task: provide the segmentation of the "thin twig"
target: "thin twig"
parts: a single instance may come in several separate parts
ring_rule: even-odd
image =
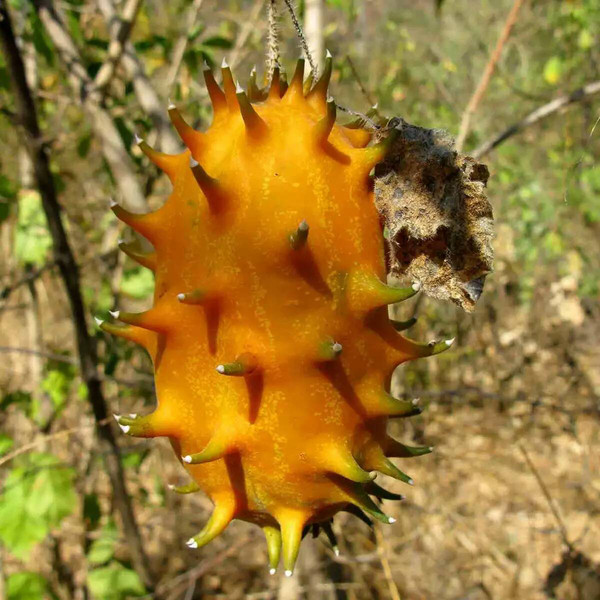
[[[174,46],[171,57],[171,63],[165,79],[164,89],[168,92],[170,92],[177,78],[179,71],[189,40],[189,32],[193,30],[198,19],[199,12],[203,4],[203,0],[194,0],[192,4],[189,8],[183,20],[182,32]]]
[[[255,540],[255,535],[249,533],[248,535],[240,537],[231,545],[222,551],[203,561],[195,567],[159,585],[155,592],[141,597],[140,600],[147,600],[155,598],[161,598],[165,596],[166,592],[175,589],[175,594],[171,594],[176,597],[179,592],[187,588],[191,581],[196,581],[208,572],[213,570],[219,565],[232,555],[237,554],[242,547]]]
[[[147,205],[136,175],[136,171],[132,160],[124,145],[123,140],[111,117],[101,104],[100,94],[95,91],[93,83],[83,63],[81,56],[59,9],[52,0],[34,0],[33,4],[42,23],[55,48],[57,54],[63,66],[74,97],[74,101],[78,101],[87,114],[95,135],[102,143],[102,151],[119,189],[123,201],[132,211],[145,212]]]
[[[118,67],[126,45],[132,30],[139,10],[141,6],[142,0],[127,0],[120,17],[118,21],[118,28],[115,35],[111,40],[108,49],[107,58],[97,73],[93,83],[96,90],[101,91],[105,90],[110,84]]]
[[[0,458],[0,466],[2,466],[15,458],[51,441],[77,433],[84,431],[93,429],[94,425],[80,425],[80,426],[73,428],[62,430],[52,434],[45,435],[36,440],[23,445]],[[111,422],[111,418],[106,418],[101,424],[107,424]]]
[[[231,68],[235,67],[239,61],[241,54],[241,50],[244,48],[250,34],[257,29],[261,21],[260,16],[261,11],[264,0],[256,0],[248,18],[244,22],[237,36],[235,45],[229,57],[229,64]]]
[[[0,292],[0,300],[6,301],[8,298],[15,290],[24,285],[30,284],[41,276],[47,271],[55,267],[56,265],[56,260],[52,260],[37,269],[29,272],[19,280],[12,284],[5,286]]]
[[[275,68],[280,66],[280,56],[278,32],[278,21],[279,15],[278,4],[278,0],[267,0],[267,19],[268,23],[267,46],[267,58],[266,63],[267,71],[266,75],[267,81],[271,80]]]
[[[517,19],[518,13],[524,1],[525,0],[515,0],[506,20],[503,28],[495,48],[491,54],[483,72],[481,78],[475,91],[470,99],[466,109],[463,114],[456,142],[456,147],[458,151],[462,150],[464,143],[469,131],[471,118],[478,106],[487,88],[492,75],[502,53],[503,48]]]
[[[596,94],[600,93],[600,81],[595,81],[580,88],[567,95],[562,96],[552,101],[537,108],[521,120],[514,124],[498,135],[482,144],[470,154],[476,159],[480,159],[509,138],[523,130],[523,129],[536,123],[548,116],[573,103],[582,101]]]
[[[318,75],[318,69],[314,61],[306,40],[302,27],[298,19],[293,6],[291,0],[284,0],[290,14],[296,32],[301,44],[305,55],[316,78]]]
[[[392,600],[401,600],[401,596],[392,575],[391,569],[387,554],[387,545],[384,539],[381,531],[381,527],[376,523],[374,526],[374,531],[377,544],[377,550],[388,588]]]
[[[354,64],[354,63],[349,55],[347,55],[346,59],[351,69],[353,75],[363,95],[369,104],[370,107],[374,106],[376,103],[371,95],[365,87]]]
[[[154,127],[158,131],[159,148],[168,153],[176,153],[180,151],[181,143],[173,131],[172,126],[165,110],[165,102],[160,98],[146,74],[144,65],[137,55],[132,43],[128,40],[125,45],[121,63],[126,73],[131,79],[136,97],[142,109],[151,119]],[[95,0],[106,22],[110,38],[115,38],[118,27],[118,18],[114,0]]]
[[[563,542],[571,552],[573,549],[573,544],[569,541],[567,530],[563,520],[548,489],[534,464],[531,460],[525,448],[521,443],[518,446],[526,461],[529,468],[536,479],[554,517],[559,528]]]

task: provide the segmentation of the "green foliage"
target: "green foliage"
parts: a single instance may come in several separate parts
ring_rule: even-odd
[[[125,294],[133,298],[142,299],[149,297],[154,292],[154,277],[151,271],[138,265],[137,267],[124,271],[121,283],[121,291]]]
[[[47,256],[52,244],[41,202],[39,193],[30,189],[22,194],[19,201],[14,250],[15,256],[22,264],[30,264],[40,266],[46,262]]]
[[[129,597],[141,596],[145,593],[145,589],[136,572],[115,561],[114,561],[105,566],[89,571],[87,581],[88,586],[94,600],[124,600]]]
[[[66,467],[53,455],[42,453],[32,453],[24,457],[23,464],[12,469],[5,480],[0,500],[0,539],[9,551],[19,558],[26,559],[33,546],[44,539],[50,530],[58,526],[65,517],[72,513],[76,505],[76,497],[73,484],[74,472],[70,467]]]
[[[24,571],[12,574],[6,579],[6,600],[45,600],[49,598],[48,591],[48,583],[41,575],[32,572]]]
[[[11,437],[5,434],[0,433],[0,456],[6,454],[12,447],[14,443]]]
[[[76,369],[73,365],[66,363],[58,363],[57,361],[56,365],[48,369],[44,378],[41,383],[42,390],[48,394],[56,411],[61,410],[67,401],[72,384],[76,373]]]
[[[112,559],[114,555],[115,546],[118,540],[118,531],[113,521],[111,520],[101,529],[99,537],[91,543],[87,556],[88,562],[92,565],[101,565],[106,563]]]

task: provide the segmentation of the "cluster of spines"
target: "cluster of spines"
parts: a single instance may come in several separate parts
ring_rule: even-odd
[[[205,67],[204,76],[216,120],[226,111],[240,111],[248,137],[258,140],[269,134],[269,128],[251,104],[292,93],[300,94],[323,107],[324,116],[315,124],[315,141],[328,155],[342,163],[349,162],[349,157],[328,141],[336,120],[336,103],[327,96],[332,69],[332,56],[328,54],[323,73],[314,85],[312,74],[304,80],[304,60],[300,59],[289,85],[280,69],[275,67],[270,84],[265,90],[256,85],[256,70],[252,71],[247,93],[236,83],[226,62],[222,64],[223,89],[217,84],[210,68]],[[376,471],[412,485],[413,480],[394,465],[388,458],[418,456],[430,452],[433,448],[406,446],[386,436],[384,443],[367,448],[359,462],[350,452],[330,447],[320,457],[331,462],[332,479],[345,494],[348,503],[343,509],[371,524],[369,516],[384,523],[393,523],[394,519],[385,515],[372,499],[399,499],[403,497],[385,490],[373,482]],[[421,344],[397,334],[391,339],[389,332],[377,319],[368,322],[375,309],[408,299],[420,290],[419,283],[403,289],[389,286],[372,273],[358,271],[344,274],[343,289],[345,309],[364,319],[399,356],[399,361],[438,354],[449,347],[453,340]],[[307,526],[293,516],[280,520],[281,527],[264,526],[271,573],[275,572],[283,546],[285,574],[291,575],[301,538],[309,532],[316,536],[322,529],[335,551],[337,547],[330,519]],[[203,135],[188,125],[171,102],[168,108],[169,116],[189,152],[189,167],[208,204],[210,212],[216,217],[227,211],[227,195],[220,182],[209,175],[197,159],[203,146]],[[164,332],[169,326],[158,302],[151,310],[138,314],[116,311],[110,313],[120,324],[97,321],[102,330],[142,345],[154,356],[156,341],[155,332]],[[215,502],[215,510],[203,530],[186,543],[191,548],[201,547],[218,535],[234,517],[235,508],[231,501]],[[368,410],[369,416],[408,417],[421,413],[415,401],[399,400],[382,390]],[[119,426],[128,435],[146,437],[166,435],[154,414],[115,416]],[[180,457],[186,464],[202,464],[220,459],[231,452],[231,437],[216,434],[200,452]],[[216,371],[223,376],[246,377],[261,369],[257,356],[242,352],[228,362],[215,365]],[[364,148],[368,153],[369,172],[385,155],[391,139],[365,149],[371,136],[351,126],[345,129],[354,147]],[[113,201],[111,208],[117,217],[152,242],[153,237],[153,216],[130,213]],[[141,139],[135,138],[142,152],[172,179],[181,159],[158,152]],[[209,306],[218,301],[221,294],[219,289],[180,290],[175,297],[183,304]],[[291,252],[301,257],[310,246],[308,222],[303,219],[288,236],[287,243]],[[141,244],[121,242],[118,246],[133,260],[155,272],[157,264],[156,253],[143,251]],[[331,338],[324,339],[315,352],[315,361],[325,363],[338,360],[343,351],[342,344]],[[184,494],[195,492],[200,488],[195,482],[172,490]],[[397,332],[406,330],[415,322],[391,322]]]

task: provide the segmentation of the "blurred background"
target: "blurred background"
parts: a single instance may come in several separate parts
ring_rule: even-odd
[[[92,316],[107,317],[109,309],[143,310],[151,304],[153,276],[116,249],[123,230],[107,207],[111,196],[135,212],[160,207],[170,187],[134,144],[136,132],[164,152],[181,148],[165,112],[170,98],[195,127],[207,127],[211,113],[202,78],[203,60],[217,66],[225,56],[244,85],[253,65],[265,72],[268,0],[1,0],[2,11],[9,10],[16,47],[4,50],[0,58],[0,478],[0,600],[161,598],[168,599],[374,599],[411,600],[600,599],[600,137],[600,0],[303,0],[294,4],[317,61],[328,47],[335,59],[332,90],[338,103],[364,113],[377,102],[380,112],[426,128],[445,128],[491,170],[488,191],[496,219],[495,265],[474,313],[423,297],[403,304],[401,318],[419,317],[409,334],[415,338],[458,337],[450,352],[400,368],[397,385],[401,394],[420,397],[426,411],[406,424],[394,424],[396,437],[437,447],[434,453],[405,465],[417,484],[412,489],[390,479],[385,487],[409,496],[401,503],[386,501],[386,510],[398,522],[372,530],[350,515],[335,517],[341,556],[319,540],[305,541],[296,575],[288,580],[267,574],[265,544],[258,528],[236,521],[208,547],[192,552],[183,543],[203,525],[212,505],[203,495],[177,496],[166,487],[187,481],[166,441],[122,437],[110,413],[147,412],[155,403],[150,361],[139,348],[97,330]],[[20,104],[12,90],[8,56],[21,55],[28,85],[36,106],[45,160],[80,277],[65,292],[65,246],[58,263],[29,155]],[[284,0],[277,3],[282,61],[290,73],[301,48]]]

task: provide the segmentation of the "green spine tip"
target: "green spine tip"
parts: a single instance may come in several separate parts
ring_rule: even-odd
[[[195,305],[202,304],[207,298],[207,293],[205,290],[197,289],[193,291],[186,293],[181,293],[177,294],[177,298],[180,303],[184,304]]]
[[[206,198],[210,208],[211,212],[216,213],[222,211],[226,204],[226,199],[223,194],[218,181],[207,174],[201,165],[190,155],[190,167],[195,179]]]
[[[187,464],[202,464],[214,461],[224,457],[228,452],[228,446],[222,442],[222,440],[213,437],[201,452],[189,455],[182,456],[182,461]]]
[[[320,524],[323,530],[327,537],[335,556],[339,556],[340,553],[336,536],[333,530],[330,522],[325,522]]]
[[[238,82],[236,85],[236,94],[241,114],[245,124],[248,135],[253,138],[261,138],[267,133],[268,127],[264,120],[260,117],[250,102],[245,92]]]
[[[305,219],[298,226],[296,230],[288,236],[289,241],[290,245],[293,250],[298,250],[305,246],[308,237],[309,231],[309,226]]]
[[[299,58],[297,62],[295,70],[289,85],[289,90],[294,90],[300,93],[303,93],[304,78],[305,62],[305,58]]]
[[[189,148],[192,154],[197,154],[201,149],[201,136],[203,136],[187,123],[177,108],[173,103],[170,103],[168,109],[169,118],[187,148]]]
[[[155,418],[153,414],[143,416],[139,416],[135,414],[131,414],[127,417],[120,415],[115,415],[118,424],[122,431],[127,434],[136,437],[141,437],[146,438],[155,437],[167,434],[163,431],[159,431],[156,427]]]
[[[168,489],[178,494],[188,494],[196,492],[200,490],[199,486],[196,482],[192,482],[185,485],[180,486],[176,486],[172,484],[168,484]]]
[[[157,267],[156,258],[156,254],[153,252],[142,252],[135,243],[128,244],[122,240],[118,240],[118,248],[133,260],[146,267],[154,271]]]
[[[319,143],[323,144],[327,141],[335,123],[337,111],[337,108],[335,102],[332,98],[328,98],[326,106],[326,114],[316,125],[316,136]]]
[[[267,548],[269,564],[269,574],[273,575],[276,573],[280,558],[282,546],[282,539],[281,532],[279,528],[268,525],[262,527],[267,544]]]
[[[323,101],[326,101],[330,81],[333,69],[333,59],[330,53],[326,58],[323,73],[308,95],[309,97],[316,96],[322,98]]]
[[[236,94],[236,85],[231,70],[228,65],[226,60],[224,58],[221,68],[223,82],[224,92],[229,110],[233,112],[239,107]]]
[[[215,114],[227,109],[227,103],[225,95],[223,91],[215,80],[212,70],[205,61],[204,71],[203,72],[205,83],[213,108]]]
[[[446,350],[451,347],[455,340],[455,338],[450,339],[437,342],[435,341],[430,342],[427,346],[429,350],[429,355],[435,355],[445,351]]]
[[[255,357],[248,353],[244,353],[236,358],[234,362],[220,364],[216,367],[216,371],[222,375],[233,376],[243,376],[252,373],[257,367],[257,362]]]
[[[382,454],[373,466],[373,467],[383,474],[403,482],[409,485],[414,485],[414,480],[402,471]]]
[[[380,499],[399,500],[404,500],[405,496],[401,494],[397,494],[389,491],[383,488],[374,482],[369,482],[365,487],[366,491],[371,495],[378,497]]]
[[[202,531],[185,543],[190,548],[198,548],[204,546],[220,534],[227,526],[231,521],[235,512],[235,504],[231,502],[227,502],[222,505],[217,503],[211,516]]]
[[[404,331],[408,329],[414,325],[417,321],[417,317],[413,317],[405,321],[390,320],[393,327],[399,332]]]
[[[276,65],[273,70],[269,91],[268,95],[272,98],[280,98],[281,92],[280,70],[279,66]]]
[[[329,361],[336,360],[341,354],[343,350],[343,347],[341,343],[329,340],[328,340],[320,344],[319,351],[319,358],[322,360]]]

